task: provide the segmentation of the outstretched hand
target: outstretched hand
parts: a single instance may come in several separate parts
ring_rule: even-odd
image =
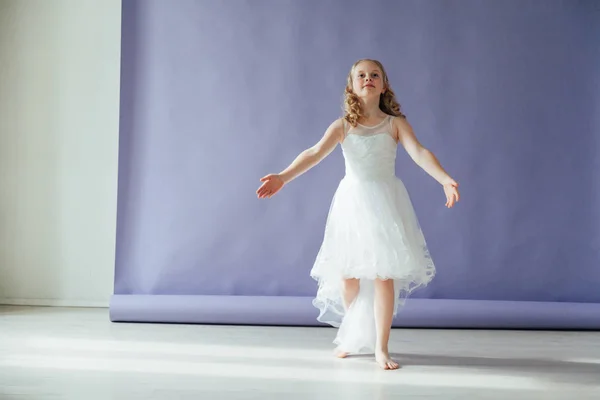
[[[450,209],[455,203],[459,201],[460,197],[458,190],[458,183],[452,179],[449,182],[444,184],[443,187],[447,200],[445,206]]]
[[[277,193],[284,185],[284,181],[279,175],[275,174],[270,174],[260,179],[263,183],[256,192],[259,199],[265,197],[269,198]]]

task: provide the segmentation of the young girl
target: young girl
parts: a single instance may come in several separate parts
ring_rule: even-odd
[[[446,198],[446,207],[450,208],[459,200],[458,185],[443,169],[434,155],[419,143],[397,102],[382,64],[375,60],[364,59],[356,62],[350,70],[345,91],[345,115],[331,124],[319,142],[303,152],[282,172],[265,176],[257,193],[258,198],[271,198],[285,185],[319,163],[340,143],[343,151],[346,172],[334,196],[326,223],[323,241],[310,275],[318,282],[318,290],[313,305],[321,311],[317,320],[339,328],[334,342],[337,346],[335,353],[339,357],[360,353],[374,353],[376,361],[382,369],[398,369],[398,363],[389,357],[388,344],[393,319],[399,306],[412,291],[429,283],[435,274],[435,268],[408,194],[402,181],[395,176],[395,163],[398,143],[402,145],[414,162],[442,185]]]

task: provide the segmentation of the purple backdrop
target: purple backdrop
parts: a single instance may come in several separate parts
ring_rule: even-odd
[[[308,275],[320,243],[331,198],[344,170],[340,149],[269,201],[255,199],[260,176],[285,168],[299,152],[317,142],[330,122],[341,115],[341,97],[348,69],[357,58],[370,57],[383,61],[394,89],[420,140],[461,184],[462,200],[454,210],[445,209],[443,190],[399,149],[398,173],[409,190],[439,272],[432,284],[416,294],[395,322],[396,326],[599,327],[600,323],[600,61],[600,8],[595,1],[397,1],[318,1],[261,0],[193,1],[123,0],[122,78],[118,222],[115,292],[111,304],[111,320],[296,324],[316,324],[317,311],[309,304],[317,288]]]

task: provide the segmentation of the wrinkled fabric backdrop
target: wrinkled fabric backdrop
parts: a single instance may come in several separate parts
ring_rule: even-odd
[[[435,154],[461,185],[462,200],[454,209],[445,209],[443,189],[399,148],[397,172],[408,188],[438,270],[433,282],[411,298],[395,320],[394,326],[598,328],[600,304],[600,8],[595,1],[477,1],[473,0],[397,1],[183,0],[177,2],[123,0],[122,77],[117,250],[115,292],[110,304],[112,321],[316,325],[317,310],[310,304],[317,287],[308,274],[318,251],[331,198],[344,172],[341,148],[270,200],[257,200],[255,193],[264,174],[281,171],[303,150],[318,141],[329,124],[341,115],[342,92],[350,65],[359,58],[374,58],[384,62],[393,88],[420,141]]]

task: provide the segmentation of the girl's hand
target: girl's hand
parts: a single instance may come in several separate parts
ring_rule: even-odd
[[[450,209],[455,203],[459,201],[460,197],[458,190],[458,183],[451,178],[448,183],[444,183],[443,187],[447,200],[445,206]]]
[[[257,195],[259,199],[267,197],[269,198],[274,195],[284,186],[284,182],[280,175],[276,174],[270,174],[260,179],[263,183],[257,191]]]

